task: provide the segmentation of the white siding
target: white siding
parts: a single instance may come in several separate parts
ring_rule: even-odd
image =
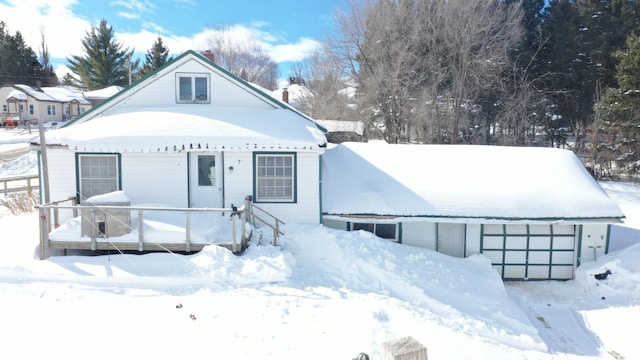
[[[339,230],[343,230],[347,231],[348,230],[347,221],[338,220],[334,219],[323,219],[323,224],[325,227]]]
[[[480,253],[481,226],[480,224],[467,224],[466,227],[466,253],[465,251],[466,256],[476,255]]]
[[[47,157],[50,188],[50,200],[53,202],[67,199],[71,197],[75,197],[77,189],[76,184],[75,154],[69,150],[57,148],[47,148]],[[70,219],[73,214],[69,211],[60,211],[60,222]],[[62,205],[72,205],[69,202]]]
[[[305,223],[316,224],[320,223],[320,210],[319,175],[320,170],[319,165],[319,154],[314,152],[303,152],[297,154],[297,199],[296,203],[260,203],[257,205],[268,211],[286,223]]]
[[[230,152],[225,152],[223,155],[223,166],[224,190],[224,207],[230,207],[231,203],[237,206],[243,206],[245,197],[253,194],[253,157],[251,152],[244,152],[240,153]],[[230,167],[234,167],[231,172]]]
[[[188,207],[188,184],[187,153],[162,153],[158,154],[150,153],[145,154],[137,153],[123,153],[121,156],[122,188],[129,197],[132,205],[160,205],[172,207]]]
[[[590,262],[595,260],[594,255],[594,248],[595,250],[596,257],[600,257],[604,255],[606,250],[608,233],[608,224],[586,224],[582,226],[581,239],[578,243],[580,244],[579,254],[580,258],[579,260],[581,264],[585,262]]]
[[[404,222],[402,225],[402,243],[406,245],[415,246],[436,251],[436,223],[430,222]]]
[[[269,108],[273,107],[245,89],[226,79],[227,75],[217,71],[212,71],[205,63],[198,59],[189,60],[188,57],[182,60],[188,61],[183,65],[176,63],[171,69],[165,69],[168,73],[157,74],[127,92],[127,98],[122,100],[115,108],[107,111],[106,115],[119,113],[133,107],[150,107],[160,110],[163,104],[170,106],[176,105],[176,68],[180,66],[179,73],[207,73],[211,74],[210,93],[211,104],[180,104],[186,108],[190,107],[217,106],[234,107]],[[144,86],[143,90],[139,86]]]
[[[257,203],[257,205],[286,223],[320,223],[319,164],[319,154],[314,152],[297,153],[296,170],[296,191],[297,199],[296,203]],[[232,205],[241,206],[247,195],[253,195],[254,187],[254,168],[252,152],[224,152],[224,179],[225,185],[224,189],[225,207]],[[234,171],[229,171],[232,166]]]

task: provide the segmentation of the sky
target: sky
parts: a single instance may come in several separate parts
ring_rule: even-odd
[[[426,347],[429,359],[553,360],[640,359],[640,350],[634,330],[640,320],[640,186],[617,182],[600,183],[628,217],[625,224],[612,229],[610,254],[578,267],[574,281],[503,282],[485,257],[477,255],[463,259],[383,240],[363,231],[349,232],[325,228],[319,225],[286,224],[278,246],[273,246],[266,235],[259,243],[256,236],[243,255],[234,255],[222,247],[210,246],[193,256],[164,253],[122,256],[115,251],[103,256],[89,256],[72,252],[65,257],[51,250],[45,260],[37,260],[38,222],[37,212],[15,215],[0,204],[0,317],[4,330],[0,358],[23,359],[44,358],[87,359],[137,358],[246,359],[352,359],[363,353],[380,360],[384,344],[409,336]],[[37,173],[36,156],[32,151],[0,165],[0,175]],[[0,130],[0,143],[17,138],[16,132]],[[612,273],[603,281],[593,277],[608,269]]]
[[[152,45],[159,35],[172,54],[178,55],[187,50],[200,50],[205,49],[212,30],[224,28],[240,41],[251,37],[261,43],[273,60],[279,64],[280,78],[288,78],[290,65],[302,60],[317,48],[327,33],[332,31],[333,23],[332,17],[335,10],[343,5],[344,0],[305,1],[291,0],[260,1],[254,0],[75,0],[0,0],[0,20],[5,22],[11,35],[19,30],[30,47],[39,55],[41,47],[41,34],[44,34],[54,68],[60,79],[68,72],[66,58],[75,55],[85,55],[80,43],[92,26],[97,26],[103,18],[114,29],[116,40],[125,46],[136,50],[136,54],[144,60],[144,54]]]

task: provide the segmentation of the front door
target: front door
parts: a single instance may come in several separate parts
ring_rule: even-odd
[[[438,223],[437,227],[438,251],[445,254],[456,257],[465,257],[464,250],[465,228],[465,224],[443,223]]]
[[[190,189],[190,206],[198,208],[219,208],[223,207],[223,197],[222,195],[223,187],[221,155],[219,152],[207,153],[202,153],[192,152],[190,155],[189,167]]]

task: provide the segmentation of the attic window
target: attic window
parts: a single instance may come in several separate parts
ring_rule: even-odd
[[[210,74],[179,73],[176,76],[176,99],[178,103],[210,103]]]

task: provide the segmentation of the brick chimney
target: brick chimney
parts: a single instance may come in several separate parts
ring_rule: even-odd
[[[210,61],[215,62],[215,57],[211,50],[206,50],[202,52],[202,56],[203,55],[210,60]]]
[[[286,103],[289,103],[289,96],[288,89],[286,88],[284,88],[282,92],[282,101]]]

